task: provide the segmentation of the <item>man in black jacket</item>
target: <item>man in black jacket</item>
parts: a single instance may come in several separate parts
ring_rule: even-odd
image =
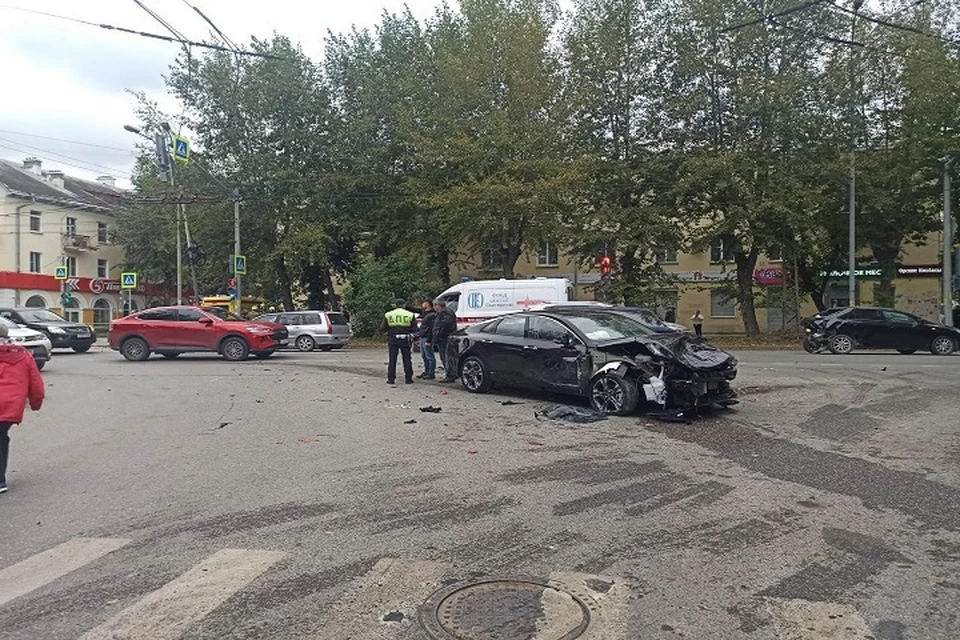
[[[446,303],[438,300],[434,304],[434,308],[436,315],[434,322],[433,340],[438,349],[445,373],[445,377],[438,382],[449,383],[455,381],[457,378],[456,372],[450,370],[448,366],[447,347],[450,335],[456,331],[457,327],[456,316],[454,312],[446,307]]]
[[[419,336],[420,349],[421,355],[424,365],[424,371],[416,377],[423,379],[430,380],[435,379],[436,359],[436,355],[433,349],[433,334],[436,315],[431,302],[429,300],[422,302]]]

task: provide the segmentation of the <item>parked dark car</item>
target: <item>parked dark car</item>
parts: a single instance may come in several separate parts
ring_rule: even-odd
[[[655,334],[651,329],[620,313],[598,308],[579,308],[571,311],[527,312],[511,314],[462,329],[451,337],[448,355],[452,369],[458,372],[464,387],[472,393],[487,392],[494,384],[569,394],[588,398],[595,410],[616,415],[633,414],[642,399],[657,404],[665,411],[680,411],[709,404],[730,405],[738,402],[729,382],[737,375],[737,362],[734,357],[689,334]]]
[[[810,327],[810,339],[823,341],[833,354],[847,354],[858,348],[894,349],[904,354],[912,354],[919,350],[928,351],[936,355],[949,355],[956,351],[960,342],[960,329],[928,321],[896,309],[875,307],[851,307],[812,321]]]
[[[4,317],[18,324],[43,333],[49,338],[53,349],[64,348],[69,348],[79,353],[87,352],[96,341],[94,329],[88,325],[69,321],[46,309],[38,308],[0,308],[0,317]]]

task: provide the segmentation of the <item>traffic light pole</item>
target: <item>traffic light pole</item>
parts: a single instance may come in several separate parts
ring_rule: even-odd
[[[952,326],[953,290],[952,264],[953,232],[953,225],[951,207],[952,188],[951,183],[951,171],[954,159],[946,157],[943,161],[943,234],[942,257],[942,323]]]
[[[235,313],[239,316],[242,309],[242,300],[241,277],[236,271],[237,256],[241,255],[240,232],[240,204],[239,189],[234,189],[233,193],[234,199],[234,275],[236,283],[236,304]]]

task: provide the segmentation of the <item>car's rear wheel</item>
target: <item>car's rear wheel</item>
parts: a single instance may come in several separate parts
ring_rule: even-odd
[[[221,352],[224,358],[229,361],[241,361],[246,360],[250,353],[249,346],[246,341],[236,336],[225,339],[221,346]]]
[[[591,383],[590,392],[590,398],[591,406],[596,410],[606,414],[619,415],[631,415],[636,409],[639,402],[639,389],[635,382],[613,374],[606,374],[597,378]]]
[[[901,354],[908,355],[912,354],[916,352],[916,349],[897,349],[897,351]]]
[[[950,355],[956,350],[957,346],[954,340],[948,336],[938,336],[932,341],[930,350],[933,355]]]
[[[464,360],[461,366],[461,371],[460,376],[462,385],[468,391],[474,393],[485,393],[492,387],[492,379],[486,366],[482,359],[477,356],[468,356]]]
[[[838,334],[831,337],[828,345],[831,353],[844,355],[852,352],[854,348],[854,342],[853,338],[845,334]]]
[[[141,338],[133,337],[124,341],[120,349],[122,355],[129,361],[143,361],[149,358],[151,352],[149,346],[146,341]]]
[[[181,354],[178,352],[164,352],[160,354],[165,358],[170,359],[178,358],[177,357]]]
[[[275,352],[273,351],[267,351],[263,352],[254,352],[253,355],[257,358],[263,360],[261,359],[266,359],[272,356]]]
[[[316,346],[315,340],[310,335],[299,335],[295,341],[295,345],[298,350],[302,352],[309,352],[314,350]]]
[[[46,363],[46,361],[36,361],[36,363],[38,370],[42,370],[44,367]]]
[[[72,347],[73,350],[77,353],[84,353],[90,350],[90,349],[92,345],[88,344],[87,345],[77,346]]]

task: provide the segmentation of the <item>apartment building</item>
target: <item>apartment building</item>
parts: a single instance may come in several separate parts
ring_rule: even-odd
[[[102,330],[123,310],[119,277],[124,263],[124,249],[113,241],[116,228],[115,212],[124,194],[111,177],[103,176],[94,181],[75,178],[57,170],[44,170],[40,159],[28,158],[21,164],[0,160],[0,306],[21,306],[47,308],[63,314],[67,319],[89,323]],[[144,308],[149,286],[141,284],[131,297],[132,309]],[[63,283],[55,278],[55,267],[66,266],[68,279]],[[61,292],[65,286],[73,299],[63,308]]]
[[[690,318],[698,309],[703,315],[705,333],[742,333],[744,329],[742,314],[732,294],[735,286],[735,268],[731,243],[718,238],[707,251],[696,253],[666,251],[655,257],[672,282],[653,291],[656,304],[652,306],[663,316],[670,307],[676,310],[677,322],[691,326]],[[760,257],[754,273],[754,287],[758,323],[764,332],[782,331],[796,327],[798,319],[816,313],[816,305],[807,297],[799,299],[793,283],[791,266],[775,255]],[[933,233],[924,246],[904,245],[895,283],[898,308],[936,322],[939,316],[941,276],[939,235]],[[561,277],[570,280],[577,300],[598,300],[599,266],[584,270],[558,246],[547,243],[521,257],[515,268],[516,278]],[[463,277],[486,279],[503,277],[500,250],[491,249],[474,255],[463,266],[451,268],[451,277],[456,281]],[[857,269],[857,282],[860,304],[869,305],[875,301],[874,288],[881,274],[866,255]],[[824,295],[824,304],[828,306],[849,305],[847,271],[836,271],[826,275],[831,278]]]

